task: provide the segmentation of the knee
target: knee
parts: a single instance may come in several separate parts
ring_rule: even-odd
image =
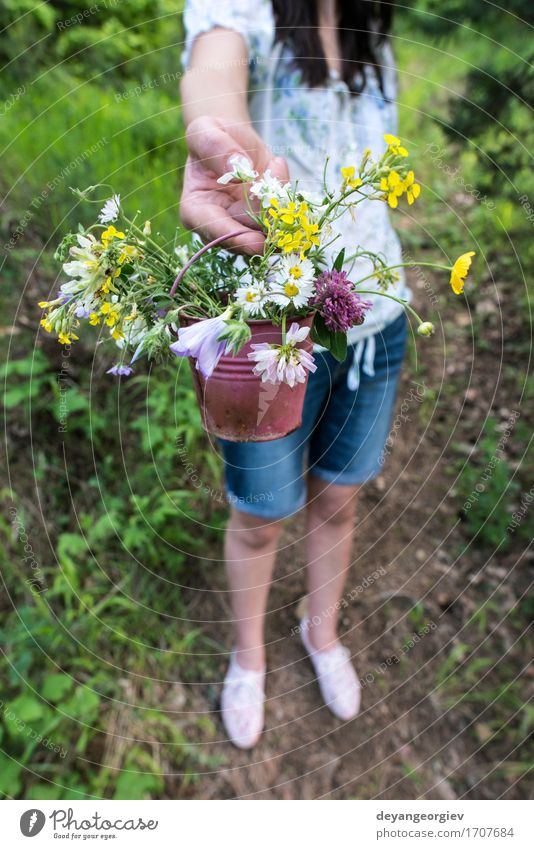
[[[265,520],[258,517],[247,514],[234,510],[230,519],[228,527],[228,531],[239,535],[240,542],[252,551],[259,551],[273,547],[278,541],[282,527],[282,520]]]
[[[358,488],[340,487],[336,487],[331,491],[327,488],[310,503],[309,507],[310,511],[318,524],[327,524],[331,527],[342,527],[351,524],[354,520],[358,493]]]

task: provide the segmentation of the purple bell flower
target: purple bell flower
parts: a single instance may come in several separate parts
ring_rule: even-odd
[[[180,328],[178,332],[178,340],[170,345],[170,349],[178,356],[190,356],[196,359],[196,367],[206,379],[211,376],[227,346],[227,340],[218,341],[218,338],[226,328],[225,322],[230,316],[231,310],[227,309],[222,315],[196,322],[188,327]]]
[[[106,374],[112,374],[116,376],[128,376],[133,373],[134,369],[127,365],[123,364],[117,364],[107,370]]]

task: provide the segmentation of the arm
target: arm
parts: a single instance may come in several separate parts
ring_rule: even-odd
[[[248,61],[246,45],[241,35],[230,30],[216,28],[199,36],[194,42],[189,70],[185,74],[181,88],[188,151],[180,209],[183,225],[200,233],[205,240],[210,240],[239,229],[247,230],[246,234],[228,242],[228,246],[235,250],[246,253],[262,252],[264,239],[247,216],[242,186],[238,184],[219,185],[216,179],[228,170],[228,158],[235,153],[247,156],[256,171],[262,173],[267,169],[284,181],[288,180],[287,166],[284,159],[272,155],[252,126],[247,105],[248,79]]]

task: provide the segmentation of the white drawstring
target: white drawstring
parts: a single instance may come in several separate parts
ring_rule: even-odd
[[[373,377],[375,376],[374,362],[376,350],[376,343],[375,336],[373,335],[367,338],[367,345],[366,345],[363,363],[363,370],[368,376]]]
[[[347,385],[350,391],[355,391],[359,388],[361,370],[370,377],[375,376],[374,362],[376,350],[376,343],[375,336],[373,335],[358,342],[355,347],[353,361],[347,375]],[[359,367],[362,360],[363,355],[363,363],[362,368]]]

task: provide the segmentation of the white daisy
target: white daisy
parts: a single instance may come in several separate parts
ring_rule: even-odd
[[[271,199],[274,198],[281,202],[289,202],[289,197],[290,183],[283,184],[276,177],[271,174],[270,170],[266,170],[261,179],[254,183],[250,189],[250,193],[259,199],[262,206],[266,208],[271,205]]]
[[[99,223],[105,224],[113,222],[118,218],[120,211],[120,195],[116,194],[109,198],[105,203],[98,217]]]
[[[315,293],[314,281],[315,277],[315,271],[312,262],[307,259],[302,259],[296,254],[290,254],[281,258],[275,269],[275,277],[271,287],[272,293],[272,300],[280,306],[285,307],[291,304],[297,308],[304,306]]]
[[[234,154],[229,157],[228,163],[232,166],[232,170],[222,175],[217,181],[220,185],[225,185],[234,180],[238,180],[242,182],[251,182],[259,175],[252,167],[251,163],[245,156],[238,154]]]
[[[258,282],[239,287],[235,293],[235,300],[241,307],[246,316],[264,316],[264,308],[268,300],[273,300],[268,297],[269,291],[266,285],[262,282]]]

